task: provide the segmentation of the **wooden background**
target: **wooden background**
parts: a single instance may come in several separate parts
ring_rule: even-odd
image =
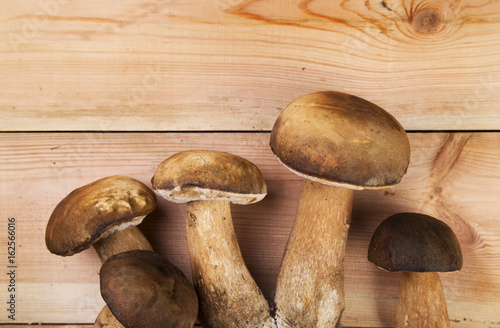
[[[385,217],[400,211],[415,211],[433,215],[449,224],[460,239],[464,255],[463,271],[441,275],[448,303],[452,327],[500,327],[500,1],[492,0],[357,0],[227,0],[161,1],[27,0],[19,2],[0,0],[0,245],[0,324],[39,324],[49,327],[89,328],[104,303],[99,295],[97,274],[100,264],[92,249],[66,259],[50,254],[44,246],[45,225],[55,205],[73,189],[102,177],[115,174],[129,175],[149,184],[157,164],[176,152],[189,149],[216,149],[234,153],[253,161],[264,173],[270,194],[259,204],[233,207],[235,228],[246,263],[266,296],[271,297],[283,251],[291,228],[302,180],[277,163],[268,146],[269,132],[280,110],[296,97],[313,91],[334,90],[355,94],[383,106],[397,118],[409,133],[412,150],[410,169],[400,185],[389,190],[356,192],[346,258],[346,309],[341,325],[348,327],[392,327],[398,291],[399,275],[382,272],[366,260],[367,246],[374,230]],[[184,206],[161,201],[158,208],[140,226],[156,250],[190,275],[184,235]],[[7,218],[16,218],[16,321],[7,318],[8,284]]]

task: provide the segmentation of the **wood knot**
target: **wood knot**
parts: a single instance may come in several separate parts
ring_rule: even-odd
[[[438,195],[442,194],[443,190],[444,189],[440,186],[437,186],[433,188],[433,193],[437,195]]]
[[[435,33],[442,29],[443,21],[442,13],[439,9],[431,8],[423,8],[423,9],[415,13],[411,19],[411,23],[413,27],[417,32],[427,34]]]

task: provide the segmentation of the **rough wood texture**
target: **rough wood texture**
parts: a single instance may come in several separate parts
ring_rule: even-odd
[[[327,1],[323,0],[258,0],[168,1],[26,0],[21,3],[3,1],[0,16],[0,131],[105,130],[126,131],[269,130],[280,109],[300,95],[319,90],[338,90],[361,96],[389,110],[407,130],[491,130],[499,128],[500,77],[500,2],[491,0],[478,1],[408,0]]]
[[[0,213],[4,216],[0,221],[0,256],[3,272],[0,276],[0,300],[6,303],[9,278],[7,274],[7,218],[16,218],[16,271],[17,323],[72,323],[91,324],[104,304],[99,295],[98,282],[99,259],[92,249],[65,259],[51,254],[44,247],[45,225],[55,205],[72,190],[98,178],[115,174],[130,175],[148,184],[158,164],[175,152],[190,149],[211,149],[228,151],[249,159],[260,168],[268,184],[269,194],[262,202],[249,206],[236,206],[232,208],[235,228],[242,253],[249,269],[266,297],[272,297],[283,251],[293,223],[303,180],[280,165],[268,149],[269,133],[40,133],[0,133]],[[500,210],[498,198],[500,182],[500,133],[411,133],[410,137],[412,156],[408,173],[397,187],[387,190],[357,192],[354,196],[352,219],[346,250],[345,275],[346,309],[341,322],[344,326],[369,327],[393,326],[399,289],[399,275],[382,272],[366,259],[367,249],[372,233],[384,218],[397,212],[412,211],[426,213],[446,222],[456,232],[464,254],[463,271],[441,275],[452,327],[500,327],[500,251],[498,215]],[[158,208],[139,226],[154,248],[191,276],[185,240],[185,206],[160,200]],[[9,325],[6,310],[0,321]]]

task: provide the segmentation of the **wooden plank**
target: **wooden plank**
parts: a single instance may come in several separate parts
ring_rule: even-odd
[[[94,326],[90,325],[40,325],[41,327],[46,328],[91,328]],[[34,326],[30,325],[1,325],[5,328],[31,328]],[[197,325],[193,326],[196,328],[202,327],[203,326]],[[343,326],[343,328],[351,328],[349,327]]]
[[[198,130],[269,131],[280,109],[300,95],[319,90],[338,90],[361,96],[386,108],[409,130],[497,130],[500,123],[500,70],[500,2],[467,0],[451,2],[439,1],[388,0],[384,1],[214,0],[148,2],[136,1],[119,2],[88,0],[27,0],[20,4],[4,0],[0,17],[0,131],[193,131]]]
[[[41,327],[46,328],[92,328],[92,325],[75,325],[69,324],[71,325],[40,325]],[[17,325],[1,325],[5,328],[31,328],[34,326],[30,325],[19,325],[15,324]]]
[[[40,327],[47,328],[91,328],[94,326],[92,325],[48,325],[42,324],[44,325],[39,325]],[[15,324],[17,325],[2,325],[3,328],[31,328],[34,326],[32,325],[19,325]],[[194,328],[200,328],[203,326],[196,324],[195,324]],[[353,327],[341,326],[344,328],[355,328]],[[364,328],[362,327],[355,327],[358,328]]]
[[[269,194],[262,202],[247,206],[233,206],[235,228],[244,257],[251,272],[267,297],[272,296],[281,258],[292,224],[302,180],[280,165],[268,147],[269,133],[5,133],[0,135],[0,242],[0,297],[4,308],[8,299],[7,219],[15,217],[16,227],[16,323],[92,323],[103,304],[98,289],[99,260],[91,249],[67,259],[49,254],[44,245],[45,225],[55,205],[73,189],[102,177],[117,174],[132,176],[148,184],[158,164],[175,152],[190,149],[212,149],[228,151],[249,159],[261,169],[268,184]],[[375,228],[386,216],[403,211],[415,211],[434,215],[449,224],[457,234],[464,252],[464,266],[462,272],[441,274],[453,327],[500,327],[500,251],[498,215],[500,208],[498,197],[500,185],[500,133],[411,133],[410,138],[412,150],[411,165],[401,185],[389,190],[355,192],[352,224],[348,241],[346,261],[346,288],[347,306],[342,322],[345,326],[368,327],[386,327],[392,325],[397,299],[399,275],[383,272],[367,261],[366,256],[368,243]],[[184,233],[184,206],[160,200],[158,208],[140,226],[156,250],[174,263],[190,276]],[[13,323],[4,311],[0,323]]]

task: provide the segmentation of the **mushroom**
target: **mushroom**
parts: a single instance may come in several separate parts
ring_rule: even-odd
[[[98,315],[94,323],[93,328],[125,328],[118,320],[113,314],[107,305],[103,307],[103,308]]]
[[[306,178],[302,189],[295,221],[285,251],[279,273],[275,298],[276,310],[276,321],[279,327],[336,327],[344,309],[344,261],[347,235],[350,224],[353,190],[386,188],[396,185],[406,172],[409,163],[410,147],[405,131],[395,118],[378,106],[361,98],[343,93],[326,91],[304,95],[294,100],[281,112],[272,129],[269,145],[280,162],[297,175]]]
[[[47,224],[45,239],[48,250],[55,255],[69,256],[93,246],[103,263],[110,256],[120,251],[135,249],[150,249],[151,245],[136,226],[141,223],[145,216],[154,210],[156,206],[156,198],[153,192],[144,184],[132,178],[121,176],[113,176],[103,178],[79,188],[73,191],[56,206]]]
[[[428,215],[416,213],[398,213],[384,220],[375,231],[369,245],[368,260],[383,269],[392,272],[401,272],[400,291],[396,314],[396,328],[409,327],[419,327],[441,328],[450,326],[446,303],[440,277],[438,272],[447,272],[460,270],[463,262],[460,244],[450,227],[443,222]]]
[[[199,299],[199,319],[204,327],[275,327],[274,322],[270,315],[269,305],[247,268],[240,250],[233,226],[230,203],[241,204],[251,204],[261,200],[267,195],[267,188],[261,172],[254,164],[238,156],[224,152],[203,150],[194,150],[176,153],[159,165],[152,179],[153,190],[167,200],[178,203],[187,203],[186,236],[192,272],[193,283]]]
[[[198,302],[195,290],[189,281],[179,269],[167,260],[154,252],[146,250],[132,250],[112,255],[102,266],[100,272],[100,290],[103,298],[116,319],[126,328],[190,328],[194,325],[198,311]]]
[[[51,253],[62,256],[71,256],[93,246],[103,264],[111,256],[117,253],[135,249],[153,250],[149,242],[136,225],[140,224],[145,217],[156,208],[156,196],[147,186],[135,179],[123,176],[112,176],[103,178],[81,187],[73,191],[68,195],[55,207],[47,224],[45,238],[47,248]],[[106,322],[113,322],[108,310],[105,306],[98,317],[107,317]],[[101,321],[100,326],[105,328]],[[112,327],[110,323],[107,327]]]

